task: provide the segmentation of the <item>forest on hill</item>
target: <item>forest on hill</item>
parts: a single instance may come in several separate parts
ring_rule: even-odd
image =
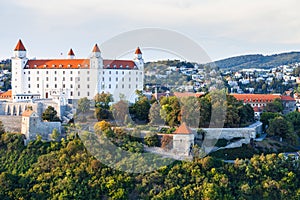
[[[284,65],[298,63],[300,62],[300,52],[288,52],[290,53],[285,53],[270,55],[254,54],[256,55],[245,55],[223,59],[209,64],[212,65],[216,65],[218,68],[223,69],[231,69],[238,70],[246,68],[255,68],[268,69],[279,66]]]
[[[300,198],[300,168],[299,161],[286,157],[282,154],[256,155],[249,159],[236,159],[233,165],[211,157],[207,157],[189,162],[181,161],[175,161],[170,165],[159,168],[151,172],[140,174],[133,174],[125,172],[106,166],[90,154],[76,133],[70,134],[68,138],[60,141],[44,142],[39,139],[24,146],[23,141],[23,136],[19,134],[1,133],[0,138],[0,199],[123,199],[195,199],[286,199],[295,200]],[[116,132],[113,134],[119,134],[117,142],[122,143],[126,141],[126,145],[135,143],[131,137]],[[133,146],[127,150],[139,154],[141,146],[137,145]],[[132,162],[131,157],[119,161],[125,165]],[[135,161],[137,165],[143,165],[144,159]]]

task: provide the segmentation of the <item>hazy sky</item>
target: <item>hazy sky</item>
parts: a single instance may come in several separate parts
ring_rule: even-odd
[[[0,0],[0,23],[1,27],[0,38],[0,59],[12,57],[12,51],[18,39],[22,39],[30,57],[44,58],[49,57],[58,57],[61,52],[65,53],[72,47],[77,57],[86,57],[95,43],[100,43],[100,49],[102,43],[119,34],[133,30],[152,27],[175,31],[188,37],[202,47],[213,60],[242,54],[255,53],[269,54],[290,51],[300,51],[300,0],[294,0],[164,0],[87,0],[83,1],[71,0]]]

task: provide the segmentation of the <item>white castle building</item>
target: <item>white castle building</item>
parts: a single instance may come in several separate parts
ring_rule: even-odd
[[[115,102],[118,102],[122,93],[129,102],[134,102],[136,97],[135,90],[143,90],[144,78],[144,63],[141,50],[138,47],[135,52],[135,58],[132,60],[107,60],[102,58],[100,49],[96,43],[89,58],[87,59],[75,59],[75,54],[71,48],[68,54],[68,59],[57,59],[41,60],[35,59],[29,60],[26,55],[26,50],[21,40],[19,40],[14,50],[14,56],[12,59],[12,101],[19,102],[37,99],[49,99],[60,100],[62,104],[85,97],[92,99],[97,93],[108,92],[112,94]]]

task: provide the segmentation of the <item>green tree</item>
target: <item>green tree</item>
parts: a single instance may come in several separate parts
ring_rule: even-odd
[[[270,124],[267,130],[267,132],[269,135],[273,135],[278,136],[282,138],[287,140],[289,143],[293,144],[297,144],[298,141],[296,140],[298,139],[294,133],[293,127],[292,124],[283,117],[281,116],[277,117],[276,117],[270,121]]]
[[[272,102],[267,104],[265,108],[265,111],[268,112],[273,112],[273,113],[277,112],[281,113],[283,110],[283,105],[281,99],[277,98]]]
[[[144,138],[144,141],[146,145],[150,147],[159,146],[159,139],[157,134],[149,132],[149,134],[148,132]]]
[[[88,112],[90,109],[90,100],[86,97],[79,99],[78,104],[78,111],[84,113]]]
[[[106,93],[102,92],[101,94],[99,93],[94,97],[95,105],[95,110],[94,114],[98,121],[100,121],[104,119],[108,119],[110,115],[109,106],[110,103],[113,102],[113,98],[111,94],[110,93]]]
[[[50,106],[48,106],[48,108],[44,111],[42,115],[42,119],[50,122],[56,122],[60,121],[59,117],[57,116],[57,112],[54,107]]]
[[[162,97],[160,101],[160,104],[162,107],[160,114],[162,118],[167,124],[168,125],[173,127],[178,125],[179,124],[181,119],[180,112],[181,111],[180,106],[179,100],[174,96],[170,97]]]
[[[96,96],[94,98],[95,103],[95,107],[100,107],[104,109],[109,109],[109,105],[112,101],[113,103],[113,98],[112,94],[108,93],[101,92],[103,93],[99,94],[101,93],[96,94]]]
[[[114,120],[119,124],[122,125],[124,125],[125,119],[125,117],[129,115],[129,103],[125,100],[120,100],[120,101],[116,103],[111,106],[111,110],[113,115]]]
[[[181,121],[184,122],[190,127],[198,128],[200,119],[200,105],[198,99],[195,97],[184,97],[180,99],[181,103]]]
[[[271,120],[277,117],[282,116],[278,113],[268,112],[263,112],[260,118],[260,120],[263,124],[263,129],[265,130],[269,125],[270,120]]]
[[[137,95],[138,95],[138,99],[130,108],[130,115],[131,113],[134,117],[135,118],[141,121],[148,121],[148,117],[150,108],[151,107],[150,103],[148,99],[145,95],[143,95],[141,91],[136,91]]]
[[[0,138],[1,136],[1,135],[5,133],[5,129],[3,124],[1,120],[0,121]]]
[[[164,122],[160,115],[161,106],[160,105],[158,102],[154,102],[151,106],[151,107],[149,111],[149,116],[150,124],[153,125],[163,125],[164,123]]]
[[[55,129],[57,128],[53,129],[51,136],[51,139],[55,141],[59,138],[59,133],[57,129]]]

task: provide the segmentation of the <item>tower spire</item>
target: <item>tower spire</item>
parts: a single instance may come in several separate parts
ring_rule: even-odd
[[[71,48],[68,53],[68,57],[69,59],[73,59],[75,56],[74,52],[73,52],[72,48]]]
[[[26,51],[26,50],[20,38],[14,50],[15,51]]]

